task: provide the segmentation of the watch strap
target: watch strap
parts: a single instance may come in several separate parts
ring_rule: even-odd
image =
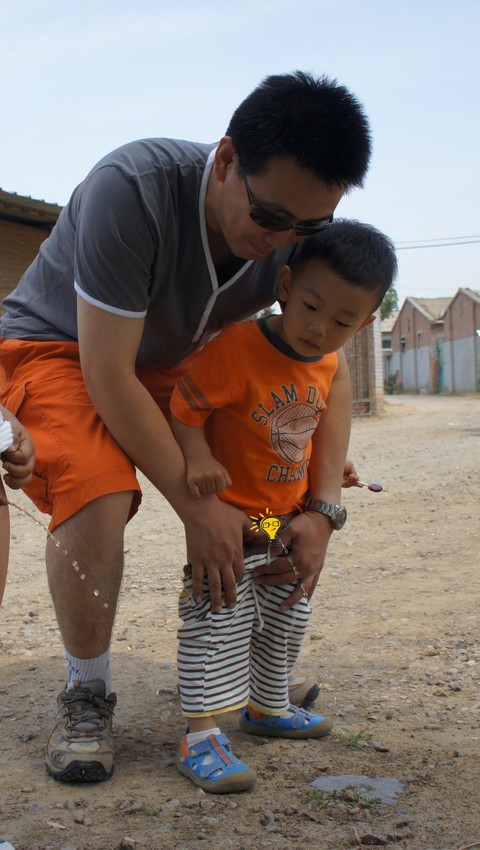
[[[316,500],[311,497],[308,497],[305,506],[305,511],[314,511],[323,514],[329,518],[334,530],[340,530],[345,524],[347,516],[347,512],[345,507],[341,505],[328,503],[323,500]]]

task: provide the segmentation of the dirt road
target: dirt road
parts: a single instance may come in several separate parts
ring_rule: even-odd
[[[223,724],[237,751],[258,771],[258,783],[254,792],[223,797],[204,795],[176,772],[175,755],[183,727],[176,696],[175,661],[179,575],[184,556],[181,528],[173,512],[146,486],[143,508],[127,530],[125,575],[113,646],[114,683],[119,699],[116,716],[117,766],[112,781],[99,785],[60,785],[45,775],[42,750],[53,720],[56,693],[63,687],[64,663],[43,569],[44,532],[30,519],[12,509],[13,539],[10,574],[0,618],[0,838],[9,839],[17,850],[124,850],[128,848],[195,850],[289,850],[308,846],[317,850],[345,850],[380,845],[420,850],[455,850],[480,846],[480,745],[479,542],[480,398],[388,396],[383,417],[355,421],[350,452],[364,480],[384,483],[385,492],[377,494],[357,489],[344,492],[350,518],[344,530],[335,535],[314,602],[314,611],[301,663],[322,684],[321,709],[336,719],[334,734],[320,742],[291,742],[249,738],[239,731],[234,715]],[[398,780],[391,802],[380,802],[387,783],[330,792],[311,787],[312,780],[349,774]],[[14,501],[31,510],[21,493]]]

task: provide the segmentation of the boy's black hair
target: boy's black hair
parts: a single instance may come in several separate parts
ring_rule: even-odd
[[[362,187],[371,155],[371,140],[369,122],[359,101],[348,89],[325,76],[318,77],[298,70],[290,74],[268,76],[238,107],[232,117],[226,133],[233,140],[241,166],[247,174],[260,174],[272,158],[291,158],[302,168],[310,171],[330,188],[339,186],[346,191],[353,187]]]
[[[293,274],[311,261],[321,261],[347,282],[378,293],[377,309],[396,277],[398,268],[394,245],[390,238],[372,226],[355,220],[336,219],[333,223],[297,246],[289,264]]]

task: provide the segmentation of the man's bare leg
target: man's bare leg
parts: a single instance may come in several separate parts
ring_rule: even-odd
[[[109,647],[123,571],[124,532],[132,499],[132,491],[101,497],[90,503],[70,519],[58,526],[54,533],[55,540],[49,539],[47,543],[47,566],[49,586],[66,652],[77,660],[97,660],[106,653]],[[115,695],[107,693],[104,678],[96,677],[91,681],[82,678],[58,696],[59,719],[47,744],[46,763],[49,774],[60,781],[101,781],[112,776],[114,753],[112,719],[116,701]]]
[[[124,532],[132,499],[131,491],[102,496],[88,504],[75,515],[57,527],[54,533],[55,543],[50,537],[47,542],[46,554],[48,581],[60,630],[65,647],[71,654],[83,658],[93,658],[102,654],[109,646],[123,571]]]

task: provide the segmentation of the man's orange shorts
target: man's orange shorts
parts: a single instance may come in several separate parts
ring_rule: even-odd
[[[133,463],[113,438],[98,415],[87,393],[81,372],[78,344],[73,342],[46,342],[1,339],[0,344],[0,399],[29,431],[35,443],[36,463],[32,483],[23,489],[40,511],[51,515],[50,532],[92,500],[111,493],[134,491],[130,519],[136,512],[141,500],[141,490]],[[137,375],[169,420],[169,400],[175,382],[187,367],[183,366],[166,369],[138,367]]]

